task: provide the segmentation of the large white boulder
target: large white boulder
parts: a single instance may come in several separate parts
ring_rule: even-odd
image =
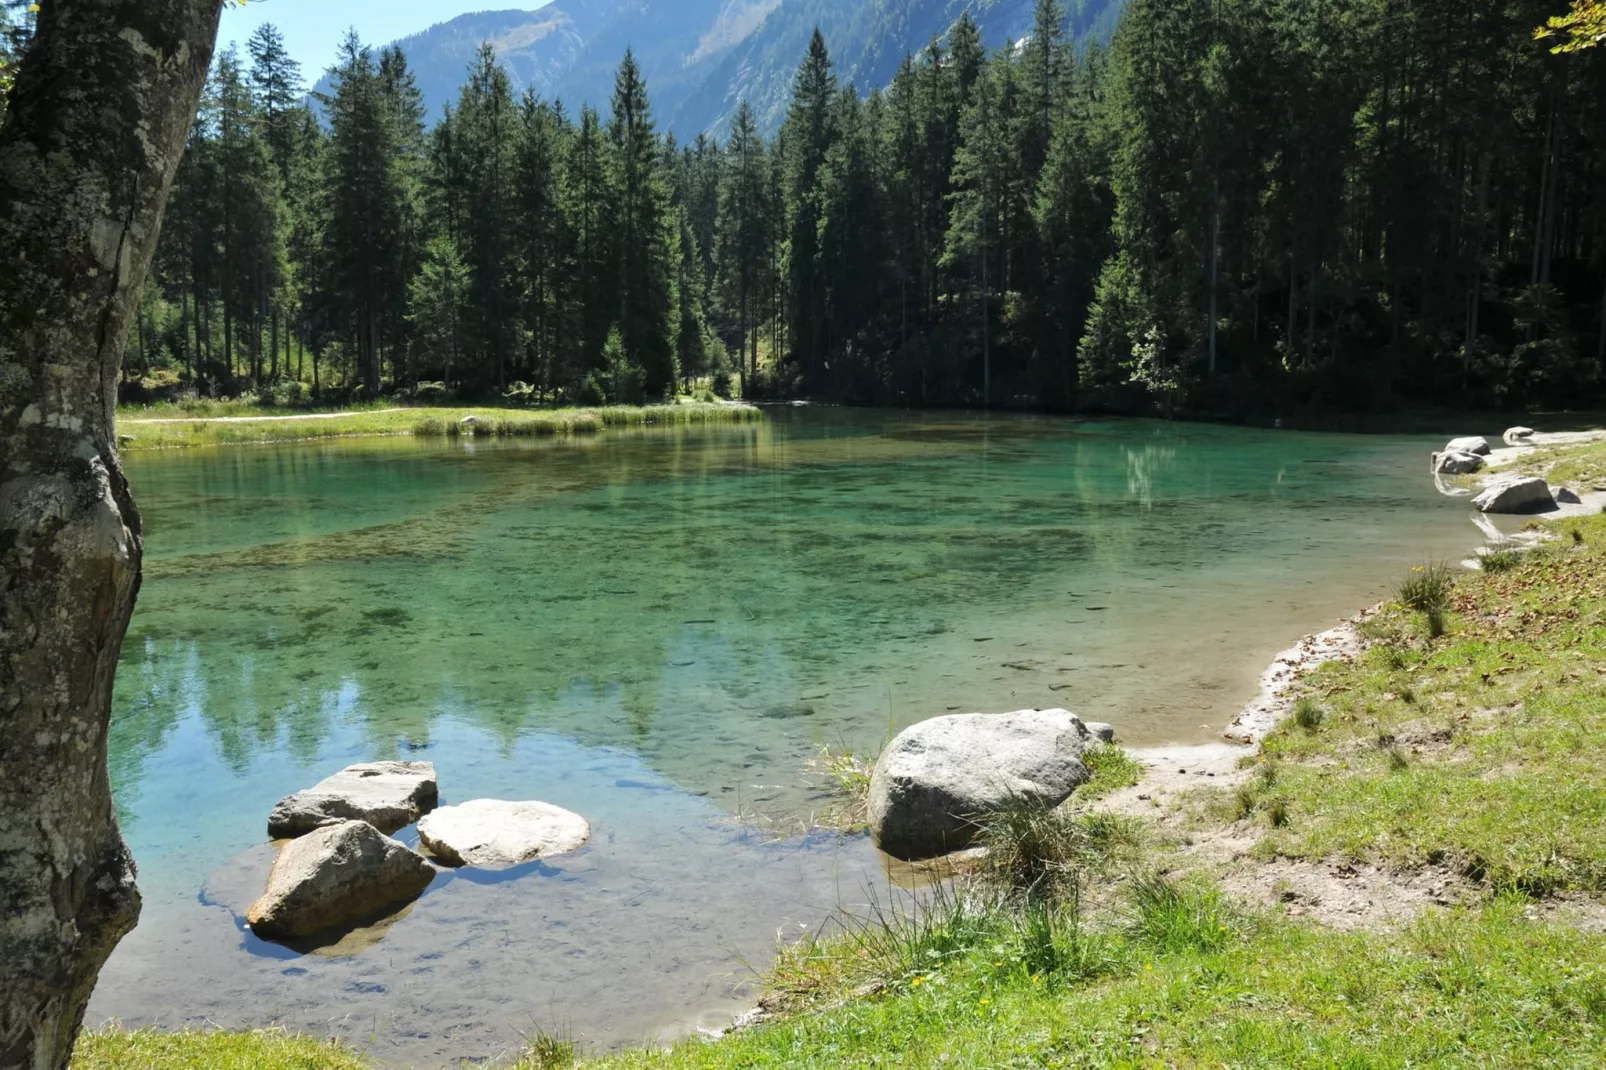
[[[1092,734],[1078,717],[1062,709],[993,714],[946,715],[921,722],[900,732],[882,753],[873,770],[868,802],[870,831],[877,845],[889,854],[908,860],[936,857],[971,845],[977,833],[976,821],[1018,799],[1049,806],[1057,805],[1090,776],[1080,757]]]
[[[1482,456],[1488,456],[1492,451],[1491,446],[1485,438],[1477,436],[1468,436],[1453,439],[1447,444],[1444,452],[1451,453],[1467,453]]]
[[[307,789],[281,799],[270,813],[268,828],[270,839],[298,837],[318,828],[348,820],[366,821],[383,833],[390,833],[414,822],[434,808],[438,799],[438,787],[433,762],[380,761],[353,765]]]
[[[1511,477],[1494,483],[1474,498],[1473,503],[1478,510],[1484,513],[1511,514],[1537,512],[1553,509],[1556,504],[1546,480],[1536,477]]]
[[[590,838],[590,825],[581,815],[540,801],[509,801],[482,799],[436,809],[420,821],[418,829],[421,846],[444,865],[493,867],[514,865],[576,850]]]
[[[1484,467],[1484,459],[1477,454],[1455,451],[1446,452],[1434,454],[1432,460],[1433,470],[1436,474],[1449,475],[1460,475],[1476,473]]]
[[[316,829],[287,844],[273,865],[264,894],[247,910],[247,923],[254,933],[268,939],[288,939],[307,936],[377,915],[392,905],[414,899],[431,883],[436,871],[429,861],[399,842],[384,835],[365,821],[350,820]]]

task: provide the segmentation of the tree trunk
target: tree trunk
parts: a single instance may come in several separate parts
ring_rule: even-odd
[[[134,868],[116,822],[107,771],[107,733],[115,667],[140,580],[141,525],[115,449],[114,405],[124,343],[213,48],[220,0],[44,0],[35,35],[21,61],[0,140],[0,354],[0,912],[0,1068],[65,1068],[100,966],[140,913]]]

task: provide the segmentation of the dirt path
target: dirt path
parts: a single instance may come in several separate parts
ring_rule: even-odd
[[[213,423],[233,423],[319,420],[385,414],[406,411],[403,407],[349,412],[320,413],[283,416],[223,417],[207,418],[162,418],[122,419],[118,421],[119,426],[136,425]]]

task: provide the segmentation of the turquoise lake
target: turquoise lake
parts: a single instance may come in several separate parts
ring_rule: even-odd
[[[137,1025],[281,1025],[343,1039],[396,1066],[498,1057],[539,1028],[563,1030],[599,1049],[679,1034],[747,1007],[775,941],[894,892],[895,878],[864,838],[803,831],[831,799],[808,765],[827,745],[872,752],[903,725],[944,712],[1059,706],[1115,724],[1127,745],[1217,740],[1275,652],[1383,595],[1412,563],[1463,556],[1478,539],[1467,503],[1436,494],[1426,461],[1439,438],[1325,435],[1158,422],[778,408],[761,424],[610,432],[587,439],[497,442],[391,438],[133,454],[128,467],[147,527],[145,582],[122,656],[111,736],[112,781],[145,896],[144,919],[107,965],[89,1016]],[[354,761],[393,757],[436,762],[443,803],[485,797],[542,799],[587,815],[596,836],[581,852],[503,873],[448,873],[390,926],[309,955],[259,942],[239,922],[271,863],[264,822],[274,801]]]

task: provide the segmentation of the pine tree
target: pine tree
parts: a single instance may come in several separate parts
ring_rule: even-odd
[[[567,133],[559,115],[532,93],[527,93],[520,107],[521,126],[516,154],[514,234],[520,306],[525,346],[524,366],[532,379],[550,391],[560,377],[573,371],[559,368],[559,354],[566,294],[572,279],[572,252],[561,200],[561,165]]]
[[[616,76],[608,138],[616,163],[613,202],[614,249],[619,281],[619,306],[617,323],[628,358],[642,368],[644,388],[649,396],[660,397],[670,390],[678,377],[675,362],[679,322],[673,311],[677,305],[675,281],[680,258],[678,227],[669,207],[669,192],[658,138],[653,126],[645,82],[633,55],[628,50]]]
[[[823,210],[820,174],[838,133],[835,128],[836,80],[823,36],[816,30],[811,40],[808,53],[796,77],[792,102],[781,137],[787,146],[787,195],[789,308],[787,316],[792,357],[801,363],[807,385],[819,384],[826,355],[826,286],[819,263],[819,230]]]
[[[722,186],[718,235],[719,291],[726,322],[731,324],[727,339],[736,349],[746,381],[750,383],[757,368],[760,312],[765,290],[774,207],[769,196],[767,152],[756,128],[756,115],[745,99],[738,105],[726,149],[726,173]]]
[[[324,248],[327,261],[322,301],[332,340],[349,343],[364,390],[371,397],[381,389],[385,341],[400,336],[403,325],[392,321],[406,306],[409,276],[404,274],[411,208],[406,179],[415,162],[408,159],[410,133],[398,125],[397,91],[404,86],[393,74],[386,86],[369,50],[352,34],[347,35],[334,70],[335,92],[324,100],[331,126],[329,164],[326,170]]]

